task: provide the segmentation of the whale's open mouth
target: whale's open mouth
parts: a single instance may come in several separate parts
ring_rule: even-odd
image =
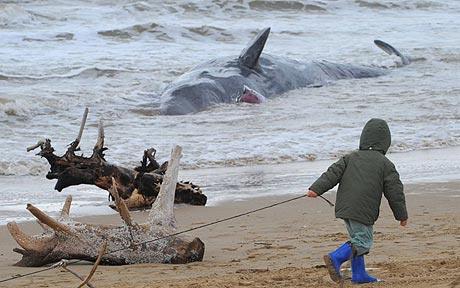
[[[241,102],[253,104],[258,104],[262,103],[266,101],[266,97],[263,96],[263,95],[256,91],[244,85],[242,90],[242,94],[238,97],[237,96],[236,102]]]

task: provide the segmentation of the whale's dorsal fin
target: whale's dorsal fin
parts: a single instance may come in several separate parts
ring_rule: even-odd
[[[240,54],[239,59],[240,64],[245,66],[251,69],[257,67],[258,61],[264,47],[267,39],[270,32],[270,27],[269,27],[262,30],[247,46]]]

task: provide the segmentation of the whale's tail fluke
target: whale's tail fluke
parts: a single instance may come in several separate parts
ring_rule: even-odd
[[[388,54],[390,55],[394,54],[400,58],[403,66],[406,65],[410,64],[411,62],[410,58],[406,56],[401,53],[395,48],[389,44],[380,40],[374,40],[374,43],[380,48]]]

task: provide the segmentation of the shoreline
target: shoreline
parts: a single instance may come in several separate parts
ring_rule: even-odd
[[[329,279],[322,262],[323,255],[347,239],[345,228],[341,220],[335,219],[331,207],[319,199],[304,198],[217,225],[191,232],[190,236],[200,237],[206,246],[204,261],[182,265],[160,264],[143,264],[124,266],[100,266],[91,282],[97,287],[111,286],[116,287],[231,287],[242,286],[261,287],[276,286],[291,287],[315,285],[315,287],[333,287],[337,285]],[[460,213],[458,209],[460,181],[451,182],[410,184],[406,185],[406,196],[409,212],[409,227],[401,228],[392,216],[386,200],[382,201],[381,215],[375,226],[375,246],[366,260],[373,274],[387,281],[382,284],[367,285],[385,287],[447,287],[456,281],[460,267],[459,229]],[[255,198],[244,201],[231,201],[221,205],[206,207],[178,205],[175,210],[179,231],[260,207],[289,198],[287,195]],[[69,274],[54,269],[43,273],[7,282],[4,287],[65,287],[78,285],[78,280]],[[17,245],[7,231],[5,226],[1,226],[0,252],[1,256],[0,275],[2,279],[13,275],[34,271],[38,268],[25,268],[10,266],[21,257],[11,250]],[[80,217],[88,223],[122,223],[118,215]],[[31,222],[19,224],[29,236],[40,231],[39,225]],[[88,273],[90,264],[72,266],[75,270],[83,275]],[[134,220],[141,222],[149,211],[132,212]],[[436,194],[420,194],[416,191],[431,191]],[[326,197],[333,201],[335,193],[328,193]],[[346,287],[351,286],[347,281]]]
[[[307,161],[278,164],[267,164],[233,167],[205,168],[179,171],[179,179],[192,182],[201,186],[208,199],[207,206],[214,206],[231,201],[237,201],[276,195],[296,195],[303,192],[326,168],[336,160],[329,160]],[[53,190],[56,181],[46,180],[44,176],[0,176],[1,183],[0,194],[5,195],[0,205],[0,225],[12,220],[20,222],[31,220],[31,215],[24,209],[27,202],[41,206],[43,210],[53,216],[58,214],[61,206],[67,195],[72,195],[74,208],[78,216],[97,215],[111,215],[115,212],[108,207],[108,192],[101,190],[94,186],[83,185],[70,187],[60,193]],[[454,181],[460,180],[460,146],[441,149],[434,149],[414,151],[405,153],[394,153],[387,155],[395,164],[399,171],[403,182],[409,184]]]

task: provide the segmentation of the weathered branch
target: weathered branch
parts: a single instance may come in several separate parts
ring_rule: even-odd
[[[129,209],[141,209],[150,208],[158,195],[168,163],[166,162],[161,165],[155,160],[156,150],[151,148],[144,151],[143,158],[141,162],[141,166],[131,169],[110,164],[105,160],[103,152],[108,149],[104,145],[104,130],[102,120],[99,125],[98,139],[93,149],[92,156],[88,157],[80,156],[74,153],[78,147],[89,110],[86,109],[80,127],[80,132],[76,140],[72,142],[66,153],[61,156],[54,155],[54,150],[49,139],[42,140],[39,146],[41,150],[38,154],[46,159],[50,165],[50,170],[46,176],[49,179],[57,179],[55,189],[59,191],[71,186],[83,184],[95,185],[100,188],[108,191],[112,186],[112,178],[115,178],[118,193]],[[177,183],[176,188],[175,199],[176,203],[186,203],[194,205],[205,205],[207,200],[206,196],[202,194],[201,189],[197,186],[190,183]]]
[[[151,162],[155,161],[155,156],[157,151],[153,147],[151,148],[146,150],[146,153],[149,160]]]
[[[172,151],[170,160],[168,163],[168,167],[163,179],[160,189],[159,193],[156,200],[152,206],[152,208],[149,214],[149,218],[151,222],[163,225],[170,225],[175,226],[175,221],[173,209],[175,194],[176,186],[178,175],[180,159],[182,155],[182,148],[179,146],[175,146]]]
[[[68,265],[63,265],[62,268],[68,272],[72,274],[76,277],[80,279],[80,280],[84,282],[85,280],[85,278],[77,273],[77,272],[74,271],[68,267],[66,266]],[[95,288],[95,286],[93,286],[88,280],[88,282],[83,285],[85,285],[91,288]],[[81,287],[83,286],[78,286]]]
[[[68,226],[62,223],[60,223],[56,220],[52,218],[42,211],[36,207],[31,204],[27,204],[27,210],[29,210],[38,220],[52,229],[57,232],[61,232],[69,234],[71,233],[71,228]]]
[[[103,124],[102,120],[99,121],[98,130],[98,139],[96,143],[95,148],[99,149],[99,150],[103,148],[104,142],[105,137]]]
[[[26,148],[27,152],[29,152],[33,150],[34,150],[39,147],[43,147],[44,143],[45,145],[46,139],[42,139],[38,141],[37,144],[29,146],[29,147]]]
[[[158,162],[155,159],[156,151],[154,148],[150,148],[144,151],[144,153],[143,158],[141,162],[141,166],[135,167],[134,170],[138,172],[147,173],[154,171],[159,174],[164,174],[163,171],[159,171],[160,166]]]
[[[93,153],[92,158],[97,156],[104,160],[104,154],[103,152],[108,149],[104,147],[104,142],[105,136],[104,131],[103,122],[104,121],[100,120],[98,126],[98,138],[96,143],[93,149]]]
[[[69,194],[66,198],[66,199],[60,214],[62,218],[63,217],[69,217],[70,209],[72,201],[72,196],[70,195]]]
[[[25,256],[26,255],[28,254],[27,251],[19,248],[13,248],[13,252],[15,252]]]
[[[19,226],[15,222],[11,222],[6,225],[9,231],[12,236],[21,247],[27,251],[32,251],[38,253],[45,251],[52,245],[52,237],[48,237],[46,236],[39,238],[29,236],[20,230]]]
[[[90,272],[86,278],[84,280],[77,288],[80,288],[86,285],[90,286],[88,284],[95,272],[102,259],[102,256],[106,253],[107,247],[107,242],[104,242],[101,247],[97,258]]]
[[[123,221],[129,226],[133,226],[132,218],[126,205],[119,196],[116,186],[117,185],[115,180],[112,176],[112,186],[109,190],[110,193],[114,199],[117,210],[119,213]]]
[[[86,122],[89,110],[86,106],[80,126],[79,132],[75,141],[72,143],[70,149],[69,147],[69,151],[71,148],[73,152],[74,151],[78,149],[79,144],[81,141],[81,139]]]

